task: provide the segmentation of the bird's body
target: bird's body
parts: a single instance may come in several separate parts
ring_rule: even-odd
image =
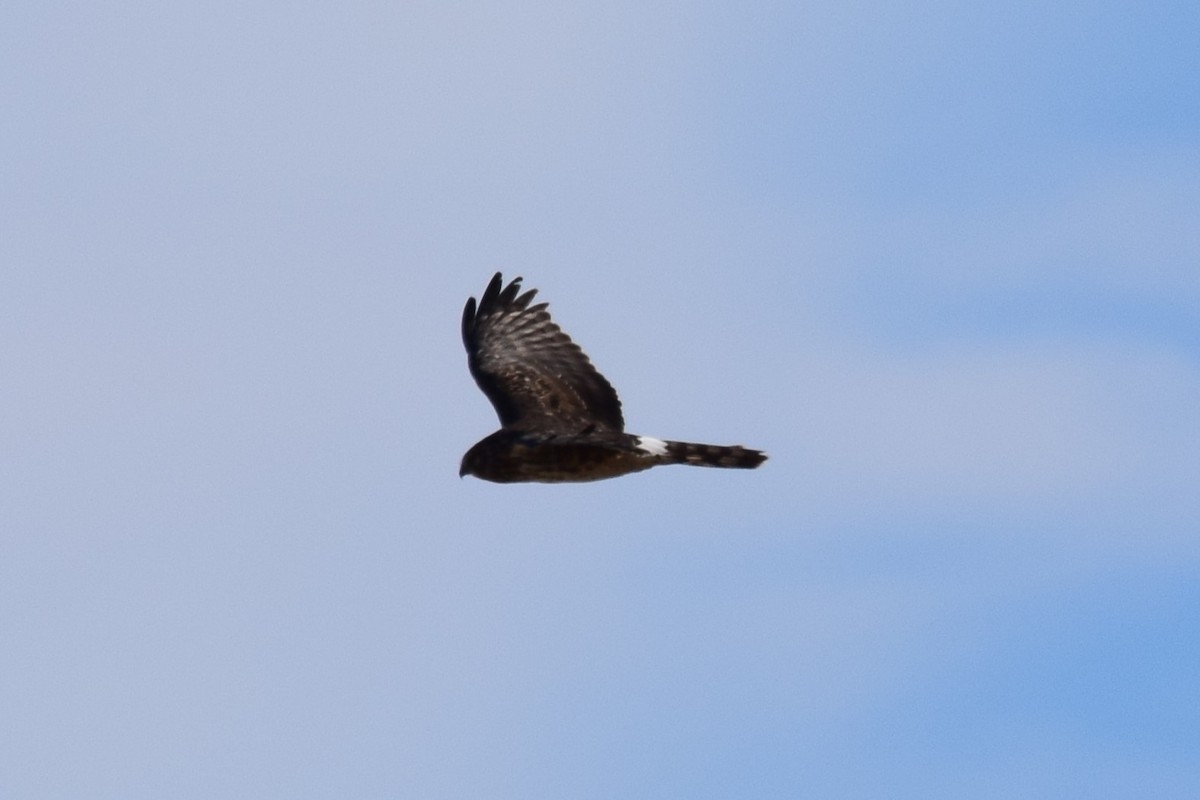
[[[470,474],[494,482],[577,482],[598,480],[641,471],[657,465],[677,463],[719,467],[754,468],[767,459],[763,453],[738,446],[719,446],[667,441],[625,433],[620,401],[610,384],[593,366],[577,345],[552,321],[544,303],[530,306],[536,289],[520,294],[521,277],[504,286],[501,275],[496,273],[478,303],[471,297],[464,308],[462,330],[470,371],[497,411],[502,428],[474,445],[463,457],[460,475]]]
[[[627,434],[542,434],[502,428],[475,445],[463,459],[469,473],[484,479],[502,483],[528,481],[551,482],[573,482],[597,480],[648,469],[656,463],[646,453],[638,451],[634,442],[638,438]]]

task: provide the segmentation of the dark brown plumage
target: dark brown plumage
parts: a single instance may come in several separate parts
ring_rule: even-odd
[[[459,475],[471,474],[494,482],[572,482],[596,480],[643,470],[657,465],[677,463],[716,467],[755,468],[767,458],[762,452],[738,446],[731,447],[664,441],[625,433],[621,405],[615,391],[576,344],[551,320],[546,303],[531,305],[537,290],[522,291],[520,276],[504,286],[501,274],[496,273],[478,302],[471,296],[464,309],[461,328],[470,371],[500,417],[501,429],[474,445],[463,457]]]

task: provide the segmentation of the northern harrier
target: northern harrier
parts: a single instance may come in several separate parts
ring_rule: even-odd
[[[467,301],[462,318],[462,333],[471,373],[498,413],[502,428],[474,445],[463,457],[460,472],[495,482],[582,482],[614,477],[668,463],[731,468],[756,468],[767,458],[764,453],[739,446],[721,446],[668,441],[625,433],[620,401],[610,383],[594,368],[585,354],[551,319],[545,303],[530,306],[537,289],[522,292],[520,276],[504,286],[500,272],[495,274],[478,304],[473,296]]]

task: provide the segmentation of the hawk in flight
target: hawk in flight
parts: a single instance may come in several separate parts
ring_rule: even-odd
[[[551,319],[545,303],[530,305],[537,290],[522,291],[520,276],[505,286],[500,273],[495,274],[478,302],[471,296],[463,310],[462,333],[471,374],[496,409],[502,428],[471,447],[461,461],[460,476],[470,474],[493,482],[584,482],[614,477],[668,463],[731,468],[756,468],[766,459],[765,453],[740,446],[721,446],[668,441],[625,433],[620,401],[610,383],[594,368],[585,354]]]

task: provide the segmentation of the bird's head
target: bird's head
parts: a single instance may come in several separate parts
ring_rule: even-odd
[[[461,461],[459,475],[461,478],[467,475],[478,475],[478,469],[481,457],[479,445],[477,444],[465,453]]]

